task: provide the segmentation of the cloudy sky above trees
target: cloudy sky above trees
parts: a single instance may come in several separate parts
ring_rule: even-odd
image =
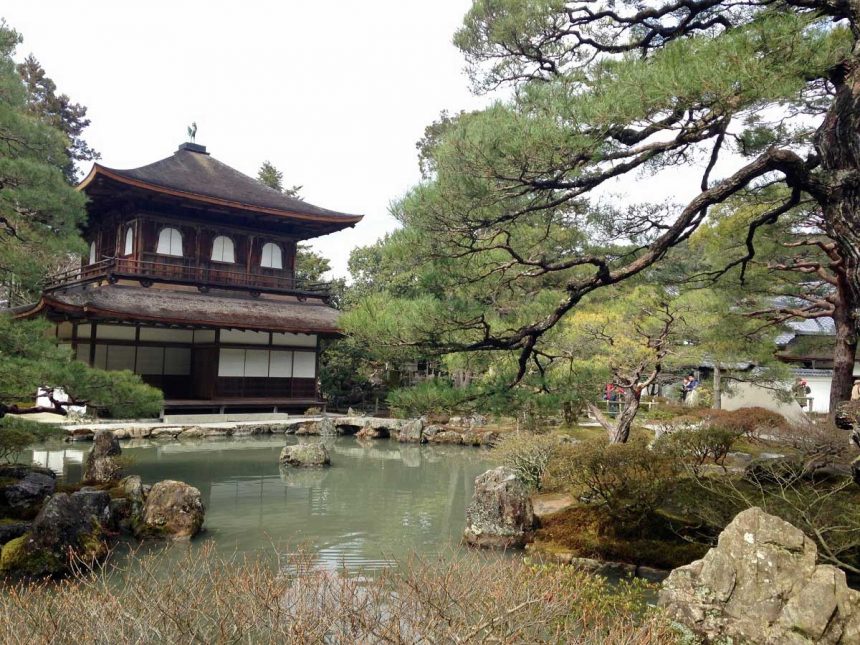
[[[220,160],[254,177],[262,161],[269,160],[283,172],[285,186],[303,185],[301,194],[309,203],[366,216],[356,228],[317,239],[314,247],[331,260],[335,277],[346,275],[349,252],[354,247],[370,244],[397,225],[388,213],[389,205],[419,180],[415,143],[442,110],[477,109],[500,96],[475,96],[470,92],[463,56],[450,42],[472,2],[468,0],[391,0],[314,2],[307,0],[225,2],[194,0],[134,4],[96,0],[80,4],[53,0],[5,0],[0,15],[25,37],[16,57],[34,54],[61,91],[88,107],[92,124],[84,135],[108,167],[136,167],[169,156],[186,137],[186,127],[195,120],[199,127],[197,140]],[[637,185],[631,176],[595,192],[629,201],[680,201],[697,192],[698,169],[674,169]]]
[[[170,155],[186,137],[186,126],[195,120],[199,127],[197,140],[217,158],[252,176],[266,158],[283,171],[285,185],[301,184],[304,199],[325,207],[367,215],[359,227],[319,239],[315,246],[332,261],[336,275],[345,275],[349,251],[355,246],[368,244],[395,227],[387,206],[419,179],[415,143],[441,111],[477,108],[489,99],[470,95],[462,57],[450,41],[470,4],[469,0],[440,0],[430,3],[415,0],[242,2],[163,1],[135,4],[101,1],[74,3],[54,1],[6,0],[0,14],[25,37],[17,58],[34,53],[61,90],[88,107],[92,124],[85,137],[102,155],[101,164],[117,168],[136,167]]]

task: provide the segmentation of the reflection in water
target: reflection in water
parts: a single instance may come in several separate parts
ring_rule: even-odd
[[[313,549],[328,567],[344,565],[372,570],[413,552],[426,555],[441,554],[459,543],[464,523],[464,508],[472,493],[475,476],[491,466],[483,450],[451,446],[420,446],[383,441],[361,443],[350,436],[324,440],[333,460],[330,469],[280,469],[277,460],[283,445],[315,439],[278,436],[187,442],[131,441],[122,443],[124,455],[133,461],[128,470],[141,476],[146,484],[165,479],[180,479],[200,489],[206,508],[205,538],[214,539],[219,549],[228,553],[268,549],[272,544],[289,551],[304,547]],[[33,450],[33,462],[53,468],[69,481],[78,481],[88,445]]]

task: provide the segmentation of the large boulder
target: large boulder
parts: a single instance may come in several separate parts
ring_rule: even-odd
[[[30,530],[32,523],[26,521],[9,519],[5,518],[0,521],[0,548],[4,544],[26,533]]]
[[[502,466],[485,472],[476,478],[474,495],[466,511],[466,527],[464,533],[464,539],[469,545],[487,548],[522,548],[531,538],[536,521],[527,487],[519,480],[511,469]]]
[[[671,617],[704,637],[707,642],[748,642],[766,645],[821,644],[838,645],[860,642],[860,592],[849,589],[843,571],[830,565],[817,565],[817,547],[800,529],[754,506],[738,514],[719,536],[718,543],[702,559],[674,570],[665,581],[659,596],[659,603]]]
[[[134,439],[142,439],[150,437],[153,427],[151,426],[130,426],[132,427],[117,428],[112,431],[113,435],[119,440]]]
[[[54,493],[56,486],[55,473],[41,469],[22,466],[18,468],[10,467],[0,469],[0,478],[10,480],[12,482],[0,488],[0,503],[10,508],[14,514],[32,517],[48,497]]]
[[[284,467],[288,466],[297,467],[325,467],[330,465],[330,458],[327,448],[321,443],[303,443],[290,446],[286,446],[282,451],[279,458],[280,465]]]
[[[121,476],[122,468],[117,458],[121,453],[119,442],[112,432],[108,430],[100,430],[95,434],[91,451],[88,455],[82,480],[102,483],[119,480]]]
[[[204,508],[200,491],[184,482],[172,480],[165,480],[154,484],[146,496],[143,508],[142,522],[136,528],[137,535],[144,537],[167,537],[177,539],[194,537],[201,529],[204,519]]]
[[[398,435],[398,441],[402,443],[424,443],[428,440],[424,436],[423,432],[424,428],[424,422],[420,419],[415,419],[404,424],[400,429]]]
[[[464,445],[475,446],[487,446],[492,447],[499,441],[499,437],[498,433],[491,431],[481,431],[467,430],[462,435]]]
[[[104,491],[84,489],[71,494],[57,493],[50,497],[34,520],[28,532],[6,543],[0,555],[0,574],[18,577],[38,577],[66,573],[74,565],[89,565],[107,555],[106,529],[110,521],[110,496]]]
[[[183,430],[183,428],[178,426],[168,426],[166,427],[157,427],[152,429],[149,436],[153,439],[170,439],[168,440],[176,439]]]

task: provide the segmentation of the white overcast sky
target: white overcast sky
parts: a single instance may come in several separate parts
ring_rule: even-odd
[[[144,2],[4,0],[0,15],[25,37],[17,58],[34,53],[61,91],[88,107],[92,124],[86,132],[86,140],[102,154],[101,164],[118,168],[136,167],[170,155],[185,138],[186,126],[195,120],[199,127],[197,139],[218,159],[252,176],[266,158],[283,171],[286,185],[301,184],[304,199],[321,206],[366,216],[356,228],[321,238],[314,245],[332,261],[335,275],[345,275],[350,249],[371,243],[395,227],[387,206],[419,180],[415,143],[441,110],[473,109],[489,101],[470,94],[462,56],[450,42],[471,2],[467,0],[368,0],[203,2],[184,0]]]

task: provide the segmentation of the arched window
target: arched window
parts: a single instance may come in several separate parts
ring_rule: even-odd
[[[134,244],[134,234],[133,229],[130,225],[126,230],[125,234],[123,255],[129,255],[133,254]]]
[[[175,256],[181,257],[183,255],[182,246],[182,236],[179,230],[171,227],[167,227],[160,230],[156,252],[157,254]]]
[[[282,250],[276,243],[268,242],[262,246],[261,267],[266,268],[283,269]]]
[[[90,243],[89,252],[89,264],[91,265],[96,263],[97,259],[97,249],[96,242],[94,241]]]
[[[217,236],[213,241],[211,260],[214,261],[228,263],[235,263],[234,245],[232,239],[226,236]]]

